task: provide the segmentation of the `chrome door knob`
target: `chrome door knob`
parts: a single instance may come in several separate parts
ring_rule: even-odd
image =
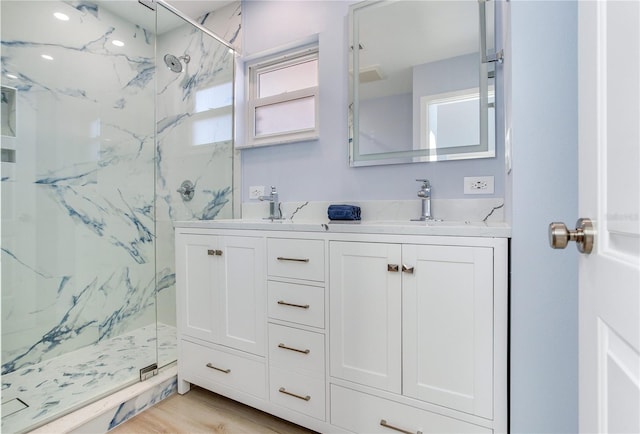
[[[576,230],[569,230],[565,224],[561,222],[552,222],[549,226],[549,238],[550,246],[555,249],[564,249],[570,241],[575,241],[578,250],[582,253],[588,254],[591,253],[594,244],[595,232],[592,221],[587,218],[580,218],[576,223]]]

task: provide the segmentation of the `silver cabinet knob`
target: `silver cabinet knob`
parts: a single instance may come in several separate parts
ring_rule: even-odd
[[[580,218],[576,223],[576,230],[569,230],[565,224],[561,222],[552,222],[549,226],[549,238],[550,246],[555,249],[564,249],[570,241],[575,241],[578,250],[582,253],[588,254],[591,253],[594,244],[595,232],[592,221],[587,218]]]

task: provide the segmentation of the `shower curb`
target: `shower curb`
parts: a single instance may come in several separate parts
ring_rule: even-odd
[[[53,432],[58,433],[80,434],[89,433],[105,433],[127,420],[177,392],[177,365],[173,365],[160,370],[159,374],[143,382],[137,383],[64,416],[57,419],[30,432],[30,434],[49,434]]]

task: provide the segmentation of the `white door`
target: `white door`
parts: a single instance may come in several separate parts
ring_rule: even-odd
[[[401,393],[401,320],[401,247],[397,244],[349,242],[330,242],[330,370],[332,376],[397,393]]]
[[[221,257],[216,254],[219,241],[217,236],[209,235],[185,233],[178,232],[175,239],[177,310],[177,318],[179,330],[183,334],[213,342],[217,334],[215,320],[220,315],[216,310],[215,292],[217,271]]]
[[[265,356],[266,346],[266,277],[265,266],[266,250],[264,237],[221,236],[219,242],[222,260],[216,282],[218,291],[216,300],[219,304],[218,333],[216,343],[261,356]]]
[[[591,254],[579,255],[579,314],[580,318],[579,363],[579,412],[580,432],[640,433],[640,144],[640,1],[607,1],[579,1],[579,162],[580,216],[593,219],[596,232],[594,249]]]
[[[494,296],[493,249],[488,247],[427,245],[402,245],[403,271],[402,279],[403,285],[403,394],[415,398],[491,419],[493,415],[493,300]]]

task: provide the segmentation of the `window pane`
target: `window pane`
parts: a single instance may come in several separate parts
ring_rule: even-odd
[[[195,112],[197,113],[212,109],[228,106],[231,106],[233,102],[233,90],[231,81],[222,84],[200,90],[195,93]]]
[[[192,127],[192,146],[198,146],[232,140],[233,127],[231,114],[224,114],[226,115],[217,116],[193,122]]]
[[[479,135],[479,100],[477,96],[453,101],[434,103],[429,105],[428,115],[429,117],[429,126],[430,148],[441,148],[476,145],[480,144]]]
[[[257,107],[255,111],[255,136],[259,136],[277,133],[281,133],[315,128],[315,97],[311,96],[290,101]]]
[[[283,93],[317,86],[318,82],[318,61],[317,59],[289,66],[259,74],[258,98],[263,98]]]

